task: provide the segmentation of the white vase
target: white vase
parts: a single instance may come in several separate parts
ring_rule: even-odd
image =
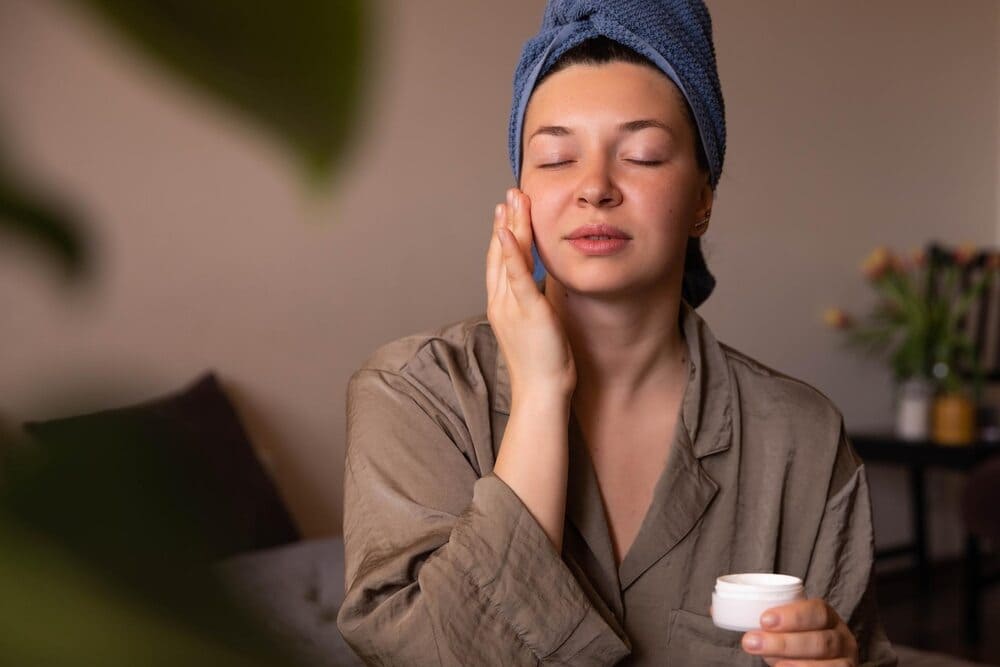
[[[903,381],[897,385],[896,418],[895,434],[900,439],[913,441],[928,440],[930,436],[930,417],[934,394],[934,385],[932,381],[926,378],[915,377]]]

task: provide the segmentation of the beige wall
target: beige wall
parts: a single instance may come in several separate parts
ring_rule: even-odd
[[[483,263],[492,207],[510,181],[504,142],[512,72],[521,44],[538,25],[542,0],[512,2],[384,1],[368,114],[356,154],[326,201],[310,199],[278,147],[130,55],[91,20],[51,0],[0,0],[0,130],[24,170],[85,209],[99,253],[99,272],[89,289],[67,294],[31,252],[6,242],[0,246],[0,295],[5,317],[0,348],[0,416],[12,420],[48,416],[82,394],[87,407],[139,400],[177,388],[205,368],[215,368],[233,394],[296,517],[309,535],[340,532],[345,383],[354,367],[379,343],[484,310]],[[701,311],[722,340],[823,390],[842,408],[851,430],[891,425],[891,386],[887,372],[844,351],[818,318],[825,305],[862,306],[871,297],[856,268],[873,245],[913,248],[931,238],[989,243],[999,238],[1000,10],[994,0],[898,0],[829,2],[710,0],[729,128],[727,159],[706,250],[720,287]],[[895,471],[872,468],[880,543],[905,537],[904,479]],[[947,521],[959,479],[933,479],[938,552],[957,547],[957,526]]]
[[[728,112],[729,145],[708,257],[721,285],[702,310],[719,337],[767,363],[816,385],[842,408],[849,430],[892,427],[892,386],[888,371],[840,348],[838,339],[817,320],[818,310],[825,304],[841,304],[862,312],[872,292],[856,273],[859,262],[878,243],[905,250],[934,237],[946,242],[995,242],[998,237],[998,108],[1000,84],[996,1],[944,3],[934,1],[818,2],[729,0],[712,2],[718,60]],[[894,544],[909,537],[908,481],[902,471],[870,465],[879,545]],[[962,546],[957,501],[962,478],[953,474],[935,474],[930,477],[931,537],[935,553],[954,553]]]

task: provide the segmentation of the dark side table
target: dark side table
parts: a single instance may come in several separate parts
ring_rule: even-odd
[[[981,442],[960,446],[945,446],[926,441],[902,441],[890,434],[868,433],[856,433],[848,436],[855,450],[864,462],[886,464],[904,467],[908,469],[912,515],[912,537],[911,542],[875,551],[876,560],[904,555],[912,555],[915,560],[920,593],[926,594],[930,587],[927,535],[926,470],[932,468],[966,472],[979,463],[1000,453],[1000,442]],[[966,586],[966,639],[971,643],[978,643],[980,635],[980,620],[979,597],[977,593],[980,552],[978,540],[967,533],[965,558]]]

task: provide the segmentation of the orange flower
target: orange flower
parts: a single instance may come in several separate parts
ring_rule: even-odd
[[[953,256],[955,263],[960,266],[965,266],[975,257],[977,250],[976,245],[969,243],[965,243],[961,245],[954,251]]]
[[[862,271],[867,278],[872,281],[876,281],[885,275],[893,266],[893,257],[886,247],[880,245],[866,258],[862,265]]]
[[[823,318],[825,323],[832,328],[837,329],[848,329],[853,323],[849,315],[841,309],[831,307],[824,310]]]

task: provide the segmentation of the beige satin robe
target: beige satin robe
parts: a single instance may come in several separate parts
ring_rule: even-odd
[[[859,642],[863,665],[896,665],[896,660],[878,619],[872,580],[873,538],[869,492],[864,468],[847,441],[841,414],[826,396],[804,382],[785,376],[717,341],[702,318],[682,300],[679,318],[689,353],[690,375],[668,458],[634,544],[617,568],[599,488],[575,415],[569,421],[570,464],[564,544],[560,555],[515,493],[492,470],[511,408],[509,374],[485,314],[384,344],[353,374],[348,387],[344,528],[347,595],[336,622],[347,643],[370,665],[567,665],[732,666],[765,664],[740,649],[741,634],[714,627],[708,614],[716,576],[738,572],[781,572],[804,578],[807,596],[825,598],[849,624]]]

